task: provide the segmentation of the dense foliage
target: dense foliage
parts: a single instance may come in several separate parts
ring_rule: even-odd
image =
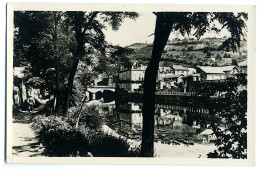
[[[225,99],[222,100],[217,104],[220,109],[217,109],[215,113],[218,118],[218,123],[212,125],[213,132],[217,138],[214,143],[219,148],[213,152],[208,154],[208,157],[213,158],[243,158],[243,159],[247,158],[247,94],[246,85],[239,84],[235,86],[233,85],[227,86],[226,94],[225,95]]]
[[[84,108],[85,115],[84,113],[83,116],[80,127],[77,130],[75,127],[75,116],[70,116],[66,118],[59,116],[52,116],[40,115],[35,117],[31,125],[31,127],[35,130],[37,137],[39,141],[45,148],[44,154],[47,156],[73,156],[71,157],[79,156],[114,157],[122,156],[125,157],[134,157],[138,156],[139,148],[132,148],[125,138],[117,137],[110,134],[104,133],[102,130],[102,121],[99,120],[100,116],[94,116],[99,113],[96,110],[96,106],[90,106],[87,112]],[[71,115],[74,109],[70,109]]]
[[[103,73],[107,76],[113,76],[114,73],[109,72],[106,70],[118,70],[120,64],[124,64],[129,65],[129,60],[124,57],[130,50],[109,44],[105,39],[104,30],[107,26],[111,26],[114,31],[118,29],[125,18],[135,19],[139,15],[134,12],[109,12],[93,11],[89,12],[83,11],[69,11],[65,12],[57,11],[14,11],[14,66],[19,67],[24,67],[25,76],[23,78],[27,89],[30,87],[43,89],[42,92],[46,91],[50,94],[48,97],[53,96],[55,101],[53,108],[57,115],[66,115],[68,111],[69,107],[73,106],[73,90],[75,89],[74,82],[76,78],[81,79],[77,82],[84,86],[90,85],[97,76],[94,72]],[[102,67],[107,65],[106,69]],[[82,91],[84,94],[84,87]]]
[[[230,34],[220,46],[220,49],[236,52],[241,46],[241,40],[246,37],[246,22],[248,18],[247,13],[219,12],[155,12],[156,19],[153,48],[151,58],[147,68],[145,72],[144,84],[143,107],[143,122],[142,137],[141,152],[142,156],[153,157],[154,147],[154,124],[155,102],[156,80],[159,64],[166,45],[168,41],[170,33],[173,31],[182,35],[182,36],[191,35],[199,39],[208,31],[219,33],[223,28],[227,29]],[[213,22],[217,22],[221,25],[218,28]]]

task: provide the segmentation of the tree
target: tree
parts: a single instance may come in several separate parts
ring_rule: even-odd
[[[118,74],[121,68],[122,67],[127,68],[131,68],[132,64],[130,60],[127,56],[132,53],[133,53],[133,49],[120,47],[121,46],[114,46],[109,49],[107,56],[103,57],[99,57],[98,60],[99,65],[94,68],[94,70],[105,75],[106,78],[108,78],[111,76],[117,79]],[[116,81],[118,80],[114,80],[112,81]]]
[[[237,50],[238,47],[240,47],[241,36],[244,36],[244,28],[246,27],[245,20],[247,20],[247,13],[239,13],[236,15],[233,13],[223,13],[185,12],[158,12],[153,14],[157,15],[156,16],[156,21],[154,39],[152,54],[151,59],[146,70],[145,75],[144,84],[143,107],[143,129],[142,133],[141,154],[143,156],[149,157],[153,157],[154,122],[155,104],[155,95],[157,71],[163,50],[166,44],[171,31],[179,31],[183,36],[186,34],[190,35],[192,30],[194,30],[193,36],[200,38],[208,29],[217,32],[221,31],[218,28],[209,26],[211,22],[218,21],[225,28],[231,33],[231,37],[223,42],[223,48],[229,45],[233,50]]]
[[[232,59],[232,65],[237,66],[238,66],[238,63],[236,59]]]
[[[239,158],[246,159],[247,157],[247,99],[247,94],[246,85],[242,83],[232,84],[228,83],[226,90],[226,98],[220,101],[218,109],[219,107],[221,110],[215,110],[218,120],[216,124],[212,124],[212,129],[217,138],[214,142],[218,148],[212,152],[208,154],[208,157],[213,158],[232,158],[241,159]],[[224,121],[227,127],[223,129],[219,128],[219,124]]]
[[[132,12],[100,12],[96,11],[92,12],[76,11],[67,11],[66,14],[66,19],[67,23],[71,25],[75,36],[76,42],[76,48],[70,49],[73,57],[72,58],[73,62],[70,71],[66,88],[65,95],[65,102],[63,112],[64,116],[67,113],[70,103],[73,87],[73,82],[77,69],[79,61],[83,59],[90,65],[90,57],[94,51],[99,53],[100,56],[106,56],[105,51],[106,53],[107,44],[105,40],[105,36],[102,29],[106,28],[104,24],[106,22],[111,25],[114,30],[117,30],[121,24],[124,18],[135,19],[139,14]],[[98,18],[98,14],[101,19],[100,21]]]
[[[208,57],[212,57],[210,56],[212,55],[210,51],[208,51],[206,56]]]
[[[71,57],[69,50],[69,46],[71,49],[75,43],[75,39],[73,38],[73,34],[70,29],[64,22],[63,12],[46,12],[24,11],[16,11],[15,14],[14,25],[16,29],[15,33],[14,50],[14,66],[21,66],[25,65],[27,69],[26,70],[31,74],[27,74],[27,80],[34,77],[38,77],[44,80],[41,87],[49,90],[50,94],[55,96],[54,97],[56,105],[54,106],[57,114],[60,115],[62,87],[67,78],[66,74],[69,67],[69,61]]]
[[[222,57],[220,53],[217,53],[216,56],[217,61],[218,60],[222,60]]]
[[[113,47],[105,41],[105,36],[103,32],[107,25],[111,25],[114,30],[118,29],[124,18],[128,18],[135,19],[139,14],[132,12],[92,12],[74,11],[62,12],[56,11],[52,12],[18,11],[15,14],[14,27],[15,25],[15,38],[14,65],[27,65],[31,66],[30,72],[32,73],[31,77],[38,77],[44,79],[46,83],[44,85],[49,88],[54,96],[56,102],[55,110],[59,116],[62,112],[65,116],[70,105],[73,88],[73,83],[78,67],[80,60],[88,66],[92,65],[96,57],[106,57],[108,49]],[[60,108],[62,104],[64,107]]]

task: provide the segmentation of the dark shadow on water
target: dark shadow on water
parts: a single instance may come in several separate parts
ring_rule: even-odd
[[[109,103],[115,100],[115,92],[109,90],[105,90],[104,89],[103,94],[104,103]]]
[[[102,98],[103,97],[103,93],[100,91],[99,90],[96,94],[96,100],[98,100]]]

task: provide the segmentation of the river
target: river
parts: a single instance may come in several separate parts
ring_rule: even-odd
[[[179,106],[172,104],[156,104],[156,109],[154,117],[155,123],[155,128],[154,141],[159,143],[177,145],[183,144],[187,145],[202,144],[207,144],[213,140],[212,132],[210,128],[210,124],[216,120],[215,115],[211,113],[208,109]],[[105,119],[104,123],[120,135],[132,140],[141,141],[142,127],[142,108],[143,104],[136,102],[130,102],[120,103],[113,101],[109,103],[100,103],[101,112],[104,114]]]

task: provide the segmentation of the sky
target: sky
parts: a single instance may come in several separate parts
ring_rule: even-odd
[[[140,15],[136,20],[126,19],[124,19],[124,21],[117,31],[113,31],[108,25],[107,30],[105,30],[106,40],[114,45],[126,46],[135,43],[152,43],[154,38],[153,34],[155,29],[156,16],[152,13],[139,13]],[[210,37],[220,37],[227,36],[230,34],[226,31],[228,30],[223,30],[218,34],[220,35],[213,33],[205,33],[205,35],[201,38]],[[169,38],[171,40],[174,38],[184,38],[180,35],[176,35],[176,33],[172,32]]]
[[[106,38],[107,41],[112,43],[114,45],[119,45],[124,46],[132,44],[136,42],[144,43],[146,42],[150,43],[153,42],[153,36],[147,37],[150,35],[154,33],[154,32],[156,17],[154,14],[150,13],[140,13],[140,16],[134,20],[128,19],[124,19],[124,21],[117,31],[113,31],[109,26],[105,32]]]

